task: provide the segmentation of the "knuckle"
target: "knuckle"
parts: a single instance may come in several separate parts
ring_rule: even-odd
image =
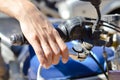
[[[46,52],[46,57],[48,57],[46,58],[51,57],[52,54],[51,51],[47,51],[49,52]]]
[[[52,35],[52,31],[50,31],[52,30],[48,31],[48,35]]]
[[[41,37],[45,37],[47,35],[45,33],[41,33],[40,36]]]
[[[57,33],[57,30],[55,29],[53,29],[53,33]]]
[[[65,45],[64,45],[61,50],[63,51],[61,52],[65,52],[67,50],[67,46]]]
[[[45,58],[41,57],[38,56],[38,58],[41,64],[45,64],[45,60],[46,62]]]
[[[53,61],[53,64],[58,64],[59,62],[60,55],[56,56],[55,54]]]
[[[57,49],[54,53],[55,56],[59,56],[60,55],[60,51],[57,51]]]
[[[53,29],[53,33],[56,34],[57,37],[59,34],[57,30],[55,29]]]
[[[45,60],[43,59],[39,59],[39,60],[41,64],[45,64]]]
[[[59,58],[55,60],[54,64],[58,64],[59,62]]]
[[[36,34],[32,34],[28,37],[30,37],[30,39],[37,40],[37,35]]]
[[[41,55],[42,52],[38,49],[34,52],[36,52],[36,54]]]

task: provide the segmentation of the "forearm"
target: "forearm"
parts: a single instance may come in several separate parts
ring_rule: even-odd
[[[36,7],[28,0],[0,0],[0,11],[6,14],[19,20],[20,18],[24,16],[28,13],[33,12],[33,10],[37,10],[35,9]]]

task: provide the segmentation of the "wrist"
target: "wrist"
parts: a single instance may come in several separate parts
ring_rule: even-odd
[[[33,4],[29,1],[24,1],[24,3],[22,2],[23,3],[19,6],[18,10],[19,8],[18,12],[17,10],[14,17],[19,21],[23,20],[24,19],[28,16],[34,13],[38,12],[38,10],[35,6],[34,4]]]

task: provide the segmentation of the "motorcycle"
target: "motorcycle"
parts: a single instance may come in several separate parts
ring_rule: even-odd
[[[119,15],[108,15],[102,18],[106,18],[102,20],[101,21],[101,16],[100,16],[98,8],[97,7],[98,15],[98,19],[91,18],[85,17],[75,17],[71,19],[65,20],[58,19],[60,20],[51,21],[55,27],[56,26],[57,26],[56,29],[59,33],[62,38],[65,42],[68,42],[72,40],[76,40],[72,42],[74,44],[68,49],[73,52],[70,53],[75,53],[71,55],[79,58],[78,59],[77,63],[87,60],[89,60],[88,56],[89,56],[91,60],[92,57],[92,62],[97,64],[97,67],[101,70],[94,74],[95,76],[99,74],[103,73],[107,79],[111,79],[106,73],[106,71],[109,73],[108,71],[112,71],[110,67],[109,69],[108,66],[112,67],[107,63],[111,62],[110,63],[112,62],[111,59],[114,59],[115,55],[112,55],[112,58],[106,53],[111,50],[105,48],[108,47],[113,47],[112,51],[116,52],[116,49],[120,47],[118,47],[119,44],[114,45],[116,44],[114,43],[119,43],[119,36],[116,32],[120,32],[119,27],[116,25],[118,21]],[[25,60],[29,55],[29,50],[27,45],[23,46],[22,50],[16,58],[11,58],[14,60],[9,60],[10,70],[10,76],[11,80],[15,80],[20,79],[25,80],[26,77],[29,78],[26,76],[20,71],[23,67],[23,65]],[[13,46],[13,44],[17,44],[22,45],[28,43],[24,37],[24,36],[20,34],[16,35],[16,34],[12,36],[10,41],[5,41],[9,39],[4,38],[6,39],[3,40],[4,35],[3,37],[2,35],[2,43],[6,44],[7,42],[7,48],[9,43],[10,43],[10,50],[14,51],[15,49],[16,46]],[[93,57],[94,53],[93,55],[91,51],[92,50],[94,46],[102,46],[101,50],[103,51],[103,55],[101,51],[101,54],[100,54],[104,60],[103,62],[105,62],[104,65],[101,64],[96,59],[94,55]],[[94,75],[90,75],[93,73],[90,74],[86,76],[80,76],[80,74],[76,76],[70,76],[59,78],[50,78],[50,80],[55,79],[59,80],[64,79],[79,79],[92,80],[101,79],[99,78],[92,78],[90,77]],[[41,67],[39,67],[38,70],[38,80],[40,79],[41,80],[40,75],[41,74],[42,74],[39,70],[48,71],[44,69],[41,69]],[[115,24],[111,22],[112,21],[108,18],[114,19],[115,17]],[[74,68],[78,66],[78,70],[80,67],[80,65],[76,65],[75,66]],[[70,66],[68,66],[63,70],[67,70]],[[89,70],[93,70],[96,68],[92,68],[95,66],[91,66],[93,67]],[[26,54],[27,52],[27,56],[23,56]],[[86,68],[89,71],[85,66],[82,67]],[[77,71],[79,72],[81,71],[77,70],[75,72]],[[104,66],[106,67],[104,69],[103,65]],[[11,53],[14,54],[15,56],[15,53]],[[99,56],[98,54],[97,58]],[[51,71],[51,70],[47,70],[49,71]],[[98,3],[99,5],[99,0]],[[94,5],[92,2],[91,3]],[[117,16],[117,21],[116,19]],[[105,29],[108,28],[107,30]],[[97,53],[99,52],[94,52]],[[72,58],[74,59],[73,56]],[[61,64],[63,65],[62,62]],[[97,49],[96,47],[95,49]],[[14,50],[12,50],[13,48]],[[37,64],[36,62],[35,64]],[[87,64],[89,64],[88,62]],[[70,65],[72,65],[71,63]],[[87,72],[86,74],[88,74]],[[105,20],[106,19],[108,20]],[[108,30],[109,29],[111,30]],[[115,39],[117,40],[114,40]],[[107,50],[109,51],[106,51]],[[71,68],[70,69],[71,71]],[[54,71],[53,72],[54,74]],[[30,76],[29,77],[30,79]]]
[[[118,30],[119,29],[119,27],[116,28],[116,27],[115,28],[113,27],[113,24],[106,22],[106,21],[101,21],[102,23],[100,23],[101,24],[101,26],[105,25],[104,26],[107,26],[107,28],[112,28],[112,29],[115,29],[112,31],[107,29],[108,31],[106,31],[106,28],[102,27],[96,33],[92,33],[92,28],[91,27],[89,27],[91,24],[93,25],[93,22],[96,23],[94,22],[94,18],[92,22],[90,18],[87,18],[84,20],[84,18],[81,18],[81,17],[76,17],[76,18],[73,18],[60,24],[58,27],[56,28],[58,32],[60,33],[60,35],[64,39],[64,41],[66,41],[67,42],[71,40],[76,40],[76,39],[79,40],[77,43],[76,41],[73,41],[73,44],[72,45],[73,47],[69,47],[69,51],[70,51],[70,53],[75,53],[73,55],[78,56],[78,58],[80,63],[79,64],[77,64],[78,62],[77,63],[76,62],[73,62],[73,63],[76,63],[76,65],[74,64],[74,69],[76,67],[79,66],[79,68],[77,69],[78,72],[82,72],[83,74],[86,74],[84,72],[81,71],[81,69],[80,69],[81,67],[80,67],[81,65],[78,65],[81,64],[81,61],[85,59],[86,62],[85,62],[86,64],[85,65],[87,65],[88,67],[89,63],[92,63],[92,65],[94,64],[94,61],[98,64],[97,68],[100,68],[100,73],[99,73],[99,71],[98,72],[99,74],[101,73],[104,73],[106,76],[108,78],[107,74],[105,73],[107,68],[107,65],[105,69],[102,67],[105,66],[106,64],[110,67],[112,67],[110,65],[107,64],[109,63],[109,60],[113,59],[115,55],[114,55],[115,49],[116,49],[115,47],[118,47],[118,44],[116,44],[116,46],[115,45],[116,42],[120,41],[117,38],[119,38],[119,36],[117,35],[117,38],[115,37],[116,33],[114,32],[116,30],[116,31],[120,31]],[[23,36],[22,37],[20,37],[21,35],[15,35],[14,38],[12,39],[12,41],[15,41],[13,43],[18,43],[16,42],[17,41],[19,42],[19,44],[24,44],[24,43],[27,43]],[[101,58],[100,56],[102,56],[102,59],[104,59],[105,61],[104,66],[103,63],[101,64],[96,60],[96,58],[95,59],[93,55],[95,54],[97,56],[97,59],[99,59],[99,57]],[[59,66],[56,66],[59,69],[59,66],[62,66],[63,67],[63,69],[65,72],[68,72],[68,71],[64,70],[64,68],[63,65],[67,67],[65,69],[69,67],[70,69],[69,70],[71,70],[72,67],[70,68],[70,65],[72,65],[72,64],[68,64],[69,66],[65,65],[61,63],[59,64]],[[44,75],[45,75],[46,72],[46,75],[48,75],[48,73],[47,70],[42,69],[42,74],[45,74],[41,76],[44,76],[46,80],[48,79],[49,80],[48,78],[46,78]],[[39,63],[38,63],[38,60],[35,60],[35,63],[33,59],[34,65],[38,66]],[[93,61],[87,63],[88,60],[90,61],[89,57],[86,56],[89,56],[93,58]],[[70,74],[69,75],[70,77],[68,78],[67,79],[71,78],[70,79],[75,79],[76,77],[75,76],[73,77],[73,76],[70,76]],[[112,49],[106,49],[106,45],[107,47],[112,47],[113,46],[114,49],[113,50]],[[100,48],[96,48],[96,47],[93,48],[93,46],[104,46]],[[97,52],[95,51],[95,48],[96,50],[104,51],[99,53],[99,52]],[[90,70],[92,70],[92,71],[96,68],[93,68],[93,66],[91,66],[91,69]],[[79,78],[83,78],[83,76],[80,75],[78,76],[77,77],[80,77],[78,78],[79,79]],[[87,77],[90,76],[90,74],[92,74],[92,73],[88,74],[85,77]],[[93,54],[90,52],[92,50],[95,53]],[[62,77],[62,78],[60,78],[60,80],[62,79],[66,79],[66,77],[65,78]],[[114,41],[115,38],[118,40]],[[98,54],[100,54],[99,56],[97,55],[96,54],[98,53]],[[48,71],[51,71],[51,67],[50,70],[48,70]],[[88,69],[84,66],[84,68]],[[76,71],[72,73],[76,73]],[[94,79],[98,79],[98,77]],[[53,78],[55,80],[56,78]],[[111,15],[113,17],[113,15]],[[87,27],[85,27],[87,25]],[[115,33],[115,35],[113,35]],[[39,70],[41,70],[41,68]],[[109,68],[110,70],[111,68]],[[89,22],[90,19],[90,22]],[[70,45],[67,45],[70,46]],[[84,61],[83,61],[84,64]],[[32,66],[35,67],[35,66]],[[90,65],[89,68],[90,68]],[[37,67],[36,70],[38,67]],[[86,70],[89,71],[89,70]],[[40,71],[37,71],[40,72]],[[94,66],[95,67],[95,65]],[[59,78],[58,79],[59,80]],[[93,80],[93,78],[92,79]]]

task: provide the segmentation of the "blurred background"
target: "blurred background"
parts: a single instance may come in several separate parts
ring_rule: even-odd
[[[75,16],[79,16],[92,17],[96,17],[96,13],[94,8],[89,2],[85,2],[78,0],[31,0],[40,10],[48,16],[51,17],[60,18],[67,19]],[[120,14],[120,0],[102,0],[102,2],[100,6],[101,12],[102,15],[109,14],[113,14],[117,13]],[[5,17],[5,15],[1,14],[0,13],[0,17]]]
[[[75,16],[79,16],[92,17],[96,17],[96,13],[94,7],[88,2],[84,2],[84,0],[83,1],[77,0],[38,0],[34,1],[36,0],[30,0],[34,3],[35,3],[36,6],[38,6],[38,8],[49,16],[58,17],[65,19],[67,19]],[[120,14],[120,0],[100,0],[102,1],[100,6],[101,12],[102,15],[109,14],[114,14],[116,13]],[[38,1],[37,3],[35,2]]]

